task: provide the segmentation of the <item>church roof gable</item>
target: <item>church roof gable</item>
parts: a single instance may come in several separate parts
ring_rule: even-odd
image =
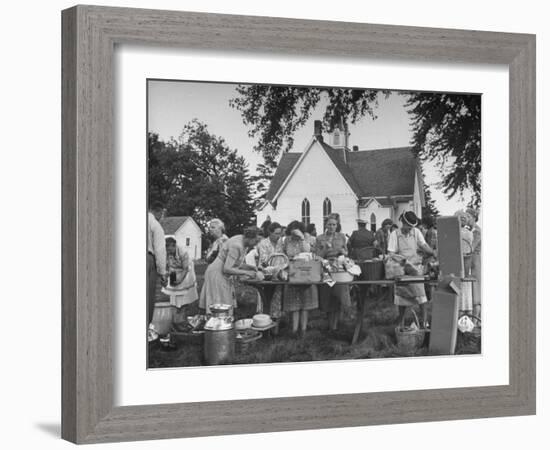
[[[266,199],[271,202],[285,181],[300,158],[302,154],[295,152],[288,152],[283,154],[271,181],[268,190],[266,194]]]
[[[404,147],[357,151],[351,151],[343,149],[336,149],[322,141],[318,141],[337,169],[358,197],[375,197],[413,195],[414,191],[414,182],[418,169],[417,161],[410,147]],[[283,154],[273,177],[266,195],[268,201],[272,202],[299,160],[304,153],[288,152]],[[344,161],[344,151],[345,155],[347,161]]]

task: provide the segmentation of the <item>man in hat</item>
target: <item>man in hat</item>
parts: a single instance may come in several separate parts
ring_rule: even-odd
[[[348,241],[348,253],[353,260],[360,261],[374,258],[374,248],[375,238],[374,233],[366,228],[367,222],[362,219],[357,219],[357,223],[358,229],[353,232]]]
[[[388,245],[388,253],[391,257],[404,263],[407,274],[411,274],[422,275],[423,271],[422,264],[422,258],[419,254],[419,249],[428,255],[435,255],[435,251],[428,246],[420,230],[415,227],[419,224],[419,219],[413,211],[405,211],[400,215],[401,227],[390,234]],[[408,285],[395,287],[394,302],[399,307],[399,320],[400,326],[404,326],[404,319],[407,308],[419,305],[422,313],[422,325],[427,327],[427,311],[426,307],[427,299],[423,283],[412,283]]]

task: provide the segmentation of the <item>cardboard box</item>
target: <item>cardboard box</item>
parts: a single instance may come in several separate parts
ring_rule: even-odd
[[[304,284],[320,282],[322,278],[322,271],[321,262],[313,260],[309,261],[296,260],[296,261],[289,261],[289,283],[299,283]]]

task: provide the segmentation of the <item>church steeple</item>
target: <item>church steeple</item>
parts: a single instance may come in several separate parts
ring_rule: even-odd
[[[349,139],[350,133],[346,122],[341,117],[340,120],[332,129],[330,133],[330,145],[336,150],[340,152],[345,163],[347,164],[347,153],[349,150]]]
[[[339,123],[334,126],[330,134],[330,144],[333,148],[340,149],[349,149],[349,137],[350,135],[347,124],[343,119],[340,119]]]

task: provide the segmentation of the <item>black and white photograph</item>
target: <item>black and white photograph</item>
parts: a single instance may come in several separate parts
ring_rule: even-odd
[[[409,91],[351,87],[303,86],[147,79],[147,324],[148,368],[285,363],[383,358],[475,354],[482,353],[481,242],[482,213],[481,179],[481,93]]]

